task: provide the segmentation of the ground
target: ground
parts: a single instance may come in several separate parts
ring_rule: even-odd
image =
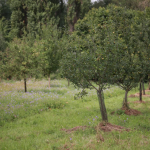
[[[56,80],[52,80],[50,90],[48,87],[48,81],[43,79],[42,81],[28,80],[27,84],[28,92],[24,93],[23,81],[1,81],[0,86],[0,149],[16,150],[18,149],[27,150],[29,149],[34,150],[38,149],[43,150],[83,150],[97,150],[101,149],[104,150],[113,149],[117,150],[124,149],[134,149],[138,150],[145,149],[149,149],[150,145],[150,97],[143,97],[144,103],[134,103],[138,101],[138,97],[128,97],[129,107],[142,113],[136,116],[132,115],[126,115],[124,110],[120,110],[124,96],[124,91],[115,86],[105,90],[104,95],[109,123],[107,124],[102,123],[98,102],[97,95],[95,90],[88,90],[88,95],[82,99],[75,100],[74,97],[79,90],[74,88],[73,85],[68,86],[66,79]],[[137,93],[139,89],[134,89],[128,93],[129,95]],[[113,115],[110,113],[114,111]]]

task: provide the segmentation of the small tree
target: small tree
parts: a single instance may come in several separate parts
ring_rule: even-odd
[[[147,68],[148,81],[149,87],[148,87],[150,91],[150,67],[149,69],[150,64],[149,66],[150,60],[150,52],[149,54],[150,47],[150,43],[149,45],[150,41],[150,7],[148,7],[147,9],[146,7],[146,11],[142,14],[145,14],[141,17],[145,18],[144,23],[145,29],[146,29],[144,33],[144,41],[145,47],[144,48],[146,49],[147,53],[145,56],[147,58],[148,62],[146,66]]]
[[[125,97],[123,101],[123,108],[127,109],[129,108],[127,99],[127,95],[130,90],[134,87],[135,87],[140,80],[141,83],[146,73],[146,68],[145,66],[147,61],[146,61],[144,57],[146,54],[146,50],[143,49],[144,44],[144,40],[142,35],[144,30],[145,30],[145,27],[141,25],[142,23],[142,19],[139,14],[141,14],[134,11],[125,9],[125,8],[120,9],[119,7],[115,8],[111,5],[107,7],[111,10],[111,13],[119,11],[118,12],[116,16],[115,14],[114,20],[116,23],[116,32],[118,33],[119,37],[123,39],[124,40],[124,44],[126,45],[124,49],[120,54],[120,56],[118,60],[118,68],[115,72],[115,81],[124,91],[125,89]]]
[[[57,25],[52,23],[52,20],[50,23],[45,26],[43,26],[42,33],[42,34],[38,40],[36,41],[35,45],[36,47],[34,48],[38,50],[35,50],[39,53],[38,58],[38,66],[44,75],[48,77],[49,81],[49,89],[50,87],[50,77],[51,73],[57,72],[56,71],[59,67],[59,63],[61,56],[61,47],[60,49],[61,34],[60,30],[57,27]]]
[[[8,48],[7,49],[5,53],[6,62],[5,69],[5,75],[9,76],[10,75],[19,78],[23,78],[24,80],[24,84],[25,92],[27,92],[27,89],[26,80],[28,76],[34,73],[34,60],[35,58],[34,51],[31,46],[32,45],[29,45],[30,42],[25,38],[21,40],[16,38],[10,43]]]
[[[136,19],[138,23],[138,29],[136,33],[137,36],[138,46],[139,49],[137,54],[139,59],[138,62],[139,60],[138,66],[140,66],[139,69],[139,73],[138,71],[140,78],[140,89],[139,100],[142,101],[142,87],[143,89],[143,94],[145,94],[144,85],[144,79],[147,74],[149,74],[150,67],[149,66],[150,62],[149,58],[150,58],[149,52],[150,44],[149,46],[150,38],[150,18],[148,16],[149,12],[147,11],[143,12],[138,12],[137,19]]]

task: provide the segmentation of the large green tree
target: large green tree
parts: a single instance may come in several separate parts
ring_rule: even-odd
[[[102,119],[102,120],[106,122],[108,121],[106,109],[104,101],[103,89],[108,88],[108,84],[113,84],[116,78],[115,73],[119,66],[118,65],[118,60],[125,59],[123,55],[127,52],[126,49],[126,45],[125,41],[117,30],[119,26],[119,20],[116,21],[116,18],[123,15],[120,12],[126,13],[127,10],[122,10],[122,8],[117,8],[114,6],[112,6],[107,9],[103,8],[96,9],[92,9],[83,19],[84,20],[79,20],[75,27],[74,34],[69,37],[70,43],[67,49],[67,54],[63,56],[62,62],[61,66],[62,66],[64,76],[72,82],[77,86],[83,88],[83,89],[88,88],[92,88],[96,89],[98,97]]]
[[[140,62],[140,58],[138,54],[144,44],[140,41],[138,36],[140,32],[138,29],[142,29],[139,25],[136,20],[136,12],[134,11],[112,5],[111,5],[106,8],[93,9],[85,16],[83,20],[79,20],[75,26],[75,30],[72,36],[70,36],[70,45],[68,46],[67,53],[63,58],[62,62],[62,66],[65,77],[72,81],[76,85],[83,88],[94,88],[97,90],[100,107],[103,122],[108,120],[105,106],[104,102],[103,91],[107,86],[109,84],[118,84],[125,92],[125,97],[123,101],[123,107],[128,108],[127,94],[132,88],[136,86],[140,79],[141,75],[142,66]],[[93,81],[97,84],[93,84],[92,80]]]

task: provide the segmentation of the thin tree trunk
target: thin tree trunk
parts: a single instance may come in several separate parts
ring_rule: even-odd
[[[68,78],[68,86],[70,86],[70,80]]]
[[[50,87],[50,73],[48,77],[49,83],[49,89]]]
[[[143,95],[145,95],[145,91],[144,82],[142,82],[142,83]]]
[[[97,93],[99,104],[101,114],[102,118],[102,121],[107,122],[108,122],[107,112],[106,109],[104,99],[103,90],[99,90],[98,92],[97,90]]]
[[[24,84],[25,92],[27,92],[27,89],[26,78],[24,78]]]
[[[125,97],[123,103],[123,108],[128,109],[129,109],[128,101],[127,97],[128,93],[128,90],[126,90],[125,93]]]
[[[150,89],[150,76],[149,78],[149,91]]]
[[[142,82],[140,82],[140,87],[139,91],[140,89],[139,94],[139,101],[142,101]]]

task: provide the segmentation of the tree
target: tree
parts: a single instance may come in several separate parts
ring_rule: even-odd
[[[1,0],[0,3],[0,18],[1,20],[4,16],[5,19],[10,19],[11,14],[10,5],[10,4],[8,0]]]
[[[125,7],[129,9],[138,9],[139,7],[139,1],[141,0],[131,0],[133,1],[129,0],[119,0],[121,1],[116,0],[112,0],[112,3],[118,6]]]
[[[5,76],[10,76],[10,75],[17,78],[23,78],[24,80],[24,84],[25,92],[27,92],[27,88],[26,81],[27,77],[28,77],[33,74],[35,74],[34,60],[36,59],[36,54],[35,56],[34,50],[30,44],[30,42],[32,43],[31,39],[23,38],[24,39],[19,39],[15,38],[10,44],[9,42],[9,47],[6,49],[5,54],[5,63],[6,63],[3,68],[4,68]]]
[[[144,17],[142,18],[145,18],[145,23],[143,24],[147,26],[146,27],[147,30],[144,35],[145,35],[145,40],[144,41],[146,46],[147,54],[147,56],[146,54],[148,61],[150,57],[149,52],[150,44],[149,46],[150,34],[150,7],[149,7],[147,8],[146,9],[146,10],[144,14]],[[149,87],[149,91],[150,89],[150,75],[149,62],[147,68],[148,73],[148,77]]]
[[[137,15],[136,21],[138,25],[137,28],[136,35],[138,43],[137,46],[141,48],[139,49],[137,54],[139,59],[138,62],[139,60],[138,66],[142,66],[140,67],[139,68],[139,73],[138,71],[140,78],[139,80],[140,84],[140,91],[139,100],[142,101],[142,87],[143,89],[143,94],[145,93],[144,88],[144,80],[146,75],[149,74],[149,68],[150,70],[149,65],[150,61],[149,60],[150,56],[149,55],[149,48],[150,32],[150,20],[147,16],[148,14],[148,10],[147,12],[143,12],[139,11],[138,10]]]
[[[5,55],[4,54],[6,49],[8,45],[9,40],[10,42],[9,32],[10,28],[9,23],[9,21],[5,20],[7,19],[1,18],[0,23],[0,67],[1,65],[0,70],[1,74],[0,77],[4,78],[3,73],[4,73],[3,71],[3,67],[5,63],[5,57],[4,59]]]
[[[42,1],[36,0],[31,0],[33,1],[27,0],[23,1],[17,0],[11,0],[11,8],[12,12],[11,19],[11,36],[14,37],[19,37],[19,38],[23,36],[25,32],[30,33],[35,37],[37,33],[39,33],[42,28],[42,25],[45,24],[45,25],[52,19],[57,19],[59,20],[58,25],[61,24],[62,26],[63,22],[63,19],[64,15],[62,15],[64,12],[64,8],[63,10],[64,5],[62,0],[46,0]],[[59,18],[60,16],[61,18],[61,19]]]
[[[88,11],[89,11],[91,3],[90,4],[90,0],[68,0],[67,11],[67,21],[69,28],[70,33],[74,31],[74,27],[77,21],[77,20],[81,18],[81,20]]]
[[[125,97],[123,103],[123,108],[125,109],[129,109],[128,103],[127,100],[127,95],[130,90],[134,87],[135,87],[140,80],[141,83],[146,74],[146,67],[145,67],[147,62],[145,59],[146,52],[144,49],[144,40],[142,37],[143,33],[145,29],[145,26],[142,26],[140,21],[143,20],[139,17],[137,12],[135,11],[125,9],[127,8],[122,8],[122,10],[118,7],[115,8],[111,6],[109,6],[110,10],[117,13],[117,15],[115,15],[114,20],[116,23],[116,32],[118,33],[119,37],[123,39],[126,46],[124,50],[120,54],[120,58],[122,59],[118,59],[118,69],[114,72],[116,72],[115,77],[116,82],[124,91],[125,89]]]
[[[147,8],[145,7],[149,7],[150,5],[150,1],[148,0],[118,0],[120,1],[116,0],[111,0],[111,3],[117,5],[118,6],[125,7],[129,9],[138,10],[143,11]]]
[[[137,85],[141,77],[140,72],[142,69],[142,65],[140,64],[138,52],[140,51],[143,43],[141,43],[136,33],[138,29],[142,29],[138,25],[136,21],[136,15],[135,11],[129,10],[125,8],[117,7],[113,5],[109,5],[105,10],[105,8],[93,9],[85,16],[83,20],[79,20],[75,26],[75,30],[72,36],[70,36],[70,44],[67,50],[67,54],[63,57],[61,66],[63,70],[64,76],[67,78],[77,86],[83,88],[94,88],[97,90],[100,107],[102,118],[102,120],[107,122],[108,119],[104,102],[103,91],[107,86],[109,84],[118,84],[125,92],[125,97],[123,101],[123,106],[127,109],[129,108],[127,99],[127,95],[130,90]],[[92,83],[95,82],[97,86]]]
[[[140,0],[138,6],[139,6],[139,10],[143,10],[142,11],[146,9],[148,7],[150,7],[150,1],[148,0]]]
[[[106,88],[108,88],[109,84],[114,81],[114,72],[117,65],[117,61],[120,57],[120,53],[124,47],[124,41],[117,35],[119,34],[114,34],[115,28],[116,27],[115,23],[112,19],[112,17],[110,14],[110,9],[98,8],[100,9],[93,9],[82,19],[84,20],[79,20],[75,27],[75,31],[69,38],[70,43],[67,49],[66,53],[63,57],[61,65],[63,71],[63,75],[77,86],[82,88],[84,92],[85,88],[94,88],[97,92],[100,108],[101,115],[104,122],[108,122],[107,112],[105,107],[103,91]]]
[[[40,38],[36,41],[35,48],[38,53],[39,53],[38,58],[38,66],[40,69],[43,75],[47,76],[49,80],[49,89],[50,87],[50,77],[51,73],[52,73],[56,72],[59,67],[59,62],[61,58],[62,51],[61,50],[60,44],[61,36],[61,31],[57,28],[57,24],[56,24],[51,21],[47,25],[42,27],[42,32]]]

